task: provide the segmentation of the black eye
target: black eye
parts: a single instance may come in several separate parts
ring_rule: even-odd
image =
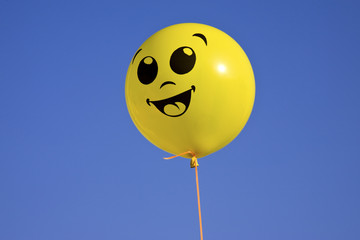
[[[184,46],[186,47],[181,47],[174,51],[170,59],[170,66],[173,71],[178,74],[185,74],[191,71],[195,65],[196,57],[195,53],[192,48],[188,47]]]
[[[137,71],[138,78],[141,83],[146,85],[152,83],[155,79],[157,75],[158,70],[158,66],[156,60],[152,57],[148,56],[144,58],[143,58],[140,63]]]

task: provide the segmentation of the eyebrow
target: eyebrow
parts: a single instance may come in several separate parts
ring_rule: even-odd
[[[142,49],[139,49],[135,54],[132,60],[132,64],[133,63],[137,55]]]
[[[204,42],[207,47],[207,40],[205,36],[203,34],[199,33],[196,33],[191,36],[195,36],[201,38]]]

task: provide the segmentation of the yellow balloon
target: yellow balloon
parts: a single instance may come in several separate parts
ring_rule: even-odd
[[[192,151],[199,158],[210,154],[220,149],[229,143],[238,135],[245,125],[252,111],[255,95],[255,82],[251,65],[246,55],[240,46],[230,36],[215,28],[204,24],[188,23],[183,23],[167,27],[157,32],[145,41],[136,52],[130,63],[126,77],[125,94],[128,110],[134,123],[140,132],[151,142],[158,147],[174,155],[188,151]],[[190,154],[184,156],[190,158]]]

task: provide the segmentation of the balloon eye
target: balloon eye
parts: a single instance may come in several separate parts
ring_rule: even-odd
[[[158,71],[158,66],[156,61],[153,57],[147,56],[141,60],[140,64],[139,64],[137,72],[138,78],[141,83],[146,85],[152,83],[155,79],[157,75]]]
[[[178,74],[185,74],[191,71],[195,65],[196,57],[195,53],[192,48],[188,47],[184,46],[186,47],[181,47],[174,51],[170,59],[170,66],[173,71]]]

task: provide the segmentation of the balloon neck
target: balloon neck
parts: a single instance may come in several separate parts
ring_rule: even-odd
[[[199,166],[196,156],[193,156],[190,162],[190,167],[193,168],[198,167]]]
[[[188,151],[177,155],[165,158],[163,159],[169,160],[167,159],[171,159],[187,154],[191,154],[192,156],[190,163],[190,167],[193,168],[198,167],[199,165],[197,159],[197,158],[194,152],[190,151]]]

